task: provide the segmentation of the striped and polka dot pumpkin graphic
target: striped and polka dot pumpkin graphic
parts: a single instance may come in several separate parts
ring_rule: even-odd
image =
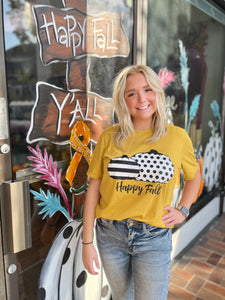
[[[138,181],[146,181],[156,183],[166,183],[173,177],[174,171],[174,167],[169,157],[163,154],[159,153],[155,150],[151,150],[150,152],[136,154],[131,157],[125,156],[120,157],[111,159],[108,168],[108,173],[111,178],[125,180],[134,179]]]

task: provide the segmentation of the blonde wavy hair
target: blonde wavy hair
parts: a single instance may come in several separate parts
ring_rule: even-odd
[[[131,116],[127,107],[124,95],[125,94],[126,82],[128,76],[133,75],[138,73],[142,73],[145,77],[147,82],[156,95],[156,110],[152,117],[152,121],[154,133],[148,142],[155,142],[165,135],[167,131],[167,121],[165,112],[166,106],[165,95],[159,79],[157,74],[149,67],[144,65],[132,65],[124,68],[120,72],[114,81],[113,99],[113,103],[114,107],[119,123],[116,131],[114,134],[114,141],[116,145],[120,148],[122,148],[124,141],[131,135],[135,133],[133,124]]]

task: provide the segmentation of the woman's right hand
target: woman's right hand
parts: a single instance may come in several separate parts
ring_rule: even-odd
[[[93,244],[89,244],[87,245],[83,245],[82,251],[82,255],[83,263],[85,268],[89,273],[93,275],[97,275],[98,273],[95,268],[94,265],[98,268],[96,269],[100,269],[100,266],[97,252]]]

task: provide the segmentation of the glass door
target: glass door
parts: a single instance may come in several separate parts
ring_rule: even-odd
[[[0,274],[6,281],[5,295],[0,299],[59,299],[67,287],[61,284],[67,282],[73,287],[67,299],[74,299],[82,286],[82,293],[87,295],[88,287],[84,289],[86,274],[84,270],[71,270],[71,266],[82,265],[78,240],[75,248],[66,243],[59,242],[61,238],[73,241],[72,236],[77,237],[82,231],[82,208],[88,183],[86,173],[92,152],[103,129],[115,123],[111,98],[113,78],[121,68],[131,63],[133,59],[132,49],[133,41],[134,4],[130,1],[115,0],[113,4],[107,1],[37,0],[1,0],[1,51],[0,64],[2,72],[0,91],[0,151],[0,179],[3,241],[2,242],[2,272],[0,267]],[[110,293],[105,287],[101,279],[101,299],[109,299]],[[65,271],[63,266],[68,257],[68,251],[74,251],[72,260],[68,260]],[[46,274],[46,265],[52,271]],[[54,292],[58,295],[50,296]]]

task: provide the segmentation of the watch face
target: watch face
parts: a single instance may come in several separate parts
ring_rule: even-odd
[[[181,209],[180,209],[183,214],[187,217],[189,214],[189,210],[184,206],[182,206]]]

